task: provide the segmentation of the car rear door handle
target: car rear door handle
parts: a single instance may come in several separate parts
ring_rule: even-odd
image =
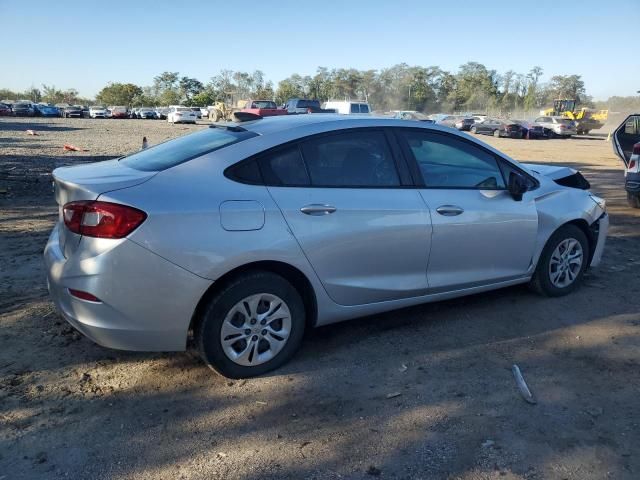
[[[439,207],[435,210],[441,215],[446,216],[456,216],[462,214],[464,211],[461,207],[453,205],[443,205]]]
[[[318,216],[327,215],[333,213],[337,210],[336,207],[324,204],[312,204],[304,206],[300,210],[301,212],[308,215]]]

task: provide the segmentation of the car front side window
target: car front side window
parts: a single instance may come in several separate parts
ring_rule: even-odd
[[[399,132],[406,143],[417,164],[426,188],[500,189],[505,189],[505,183],[495,157],[490,153],[469,143],[450,135],[406,129]]]

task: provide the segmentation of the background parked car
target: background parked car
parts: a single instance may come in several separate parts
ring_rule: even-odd
[[[405,120],[412,120],[419,121],[427,123],[435,123],[433,119],[429,118],[427,115],[420,112],[414,111],[392,111],[393,115],[393,118]]]
[[[536,139],[542,139],[549,138],[550,134],[549,130],[540,125],[531,122],[520,120],[512,120],[521,126],[523,131],[523,138]]]
[[[155,111],[151,108],[147,107],[142,107],[137,110],[136,114],[136,118],[141,119],[156,119]]]
[[[454,115],[440,114],[435,114],[430,117],[434,120],[434,122],[437,124],[450,127],[455,129],[455,124],[458,119],[458,117]]]
[[[358,114],[371,115],[371,110],[369,105],[367,102],[351,101],[327,101],[322,108],[326,109],[330,109],[335,110],[335,113],[342,114]]]
[[[58,117],[60,114],[59,110],[57,107],[47,104],[40,103],[34,105],[34,112],[35,116],[50,117]]]
[[[12,111],[10,105],[4,103],[0,103],[0,116],[10,116],[12,115]]]
[[[206,107],[199,107],[201,115],[200,118],[208,118],[209,114],[208,108]]]
[[[157,107],[153,110],[155,111],[156,118],[159,119],[163,120],[167,118],[167,116],[169,109],[165,107]]]
[[[492,135],[496,137],[523,138],[523,128],[518,123],[508,120],[504,120],[492,118],[488,118],[482,122],[475,124],[471,127],[471,133],[480,134]]]
[[[290,114],[322,113],[336,113],[335,109],[322,108],[319,100],[311,99],[296,98],[292,98],[287,101],[283,107]]]
[[[111,110],[111,114],[112,118],[116,119],[117,118],[129,118],[129,112],[126,106],[113,106],[108,108]]]
[[[197,119],[197,115],[190,107],[180,106],[170,106],[169,111],[167,115],[167,123],[191,123],[195,124]]]
[[[565,117],[555,116],[543,116],[537,118],[534,123],[547,129],[551,133],[551,138],[555,137],[568,138],[573,135],[577,135],[577,130],[575,122]]]
[[[197,118],[200,119],[202,118],[202,113],[200,109],[200,107],[190,107],[193,112],[195,113]]]
[[[83,116],[83,111],[81,106],[75,106],[71,105],[73,106],[68,106],[63,109],[62,112],[62,117],[67,118],[82,118]]]
[[[89,112],[90,118],[107,118],[107,110],[105,107],[101,106],[91,106]]]
[[[35,113],[34,107],[31,103],[27,102],[17,102],[12,105],[13,116],[33,117]]]
[[[455,128],[456,128],[461,131],[469,131],[473,125],[474,125],[475,121],[473,118],[467,117],[459,117],[454,123]]]

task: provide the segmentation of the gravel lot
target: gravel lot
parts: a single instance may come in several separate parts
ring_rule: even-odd
[[[520,160],[563,163],[580,168],[598,193],[606,198],[613,221],[602,267],[589,273],[581,290],[559,299],[541,298],[520,287],[392,312],[312,331],[291,363],[267,376],[245,381],[230,381],[215,375],[189,353],[165,354],[128,353],[102,348],[79,335],[57,315],[47,297],[41,253],[57,212],[51,192],[50,171],[57,166],[112,158],[139,149],[144,135],[151,144],[199,129],[205,126],[173,126],[161,121],[1,118],[0,129],[0,480],[65,478],[102,479],[360,479],[372,477],[406,479],[640,479],[640,358],[640,297],[637,293],[640,264],[640,212],[627,208],[624,198],[622,166],[602,136],[565,140],[534,141],[482,138]],[[509,367],[517,362],[538,399],[538,405],[525,404],[518,392]],[[63,152],[65,142],[88,150],[84,152]]]

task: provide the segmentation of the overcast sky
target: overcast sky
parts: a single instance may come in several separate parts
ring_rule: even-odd
[[[84,96],[92,97],[108,82],[131,82],[143,86],[151,84],[154,76],[164,71],[174,71],[206,82],[221,69],[248,71],[261,69],[274,84],[293,73],[313,74],[317,66],[336,68],[379,69],[403,62],[424,66],[436,65],[454,73],[461,64],[474,60],[502,73],[510,69],[524,74],[537,64],[545,71],[543,82],[555,74],[582,74],[588,93],[601,100],[613,95],[635,95],[640,86],[637,27],[640,20],[640,0],[593,1],[545,0],[504,2],[462,1],[287,1],[152,1],[0,0],[1,40],[0,87],[21,90],[46,83],[61,89],[75,88]]]

